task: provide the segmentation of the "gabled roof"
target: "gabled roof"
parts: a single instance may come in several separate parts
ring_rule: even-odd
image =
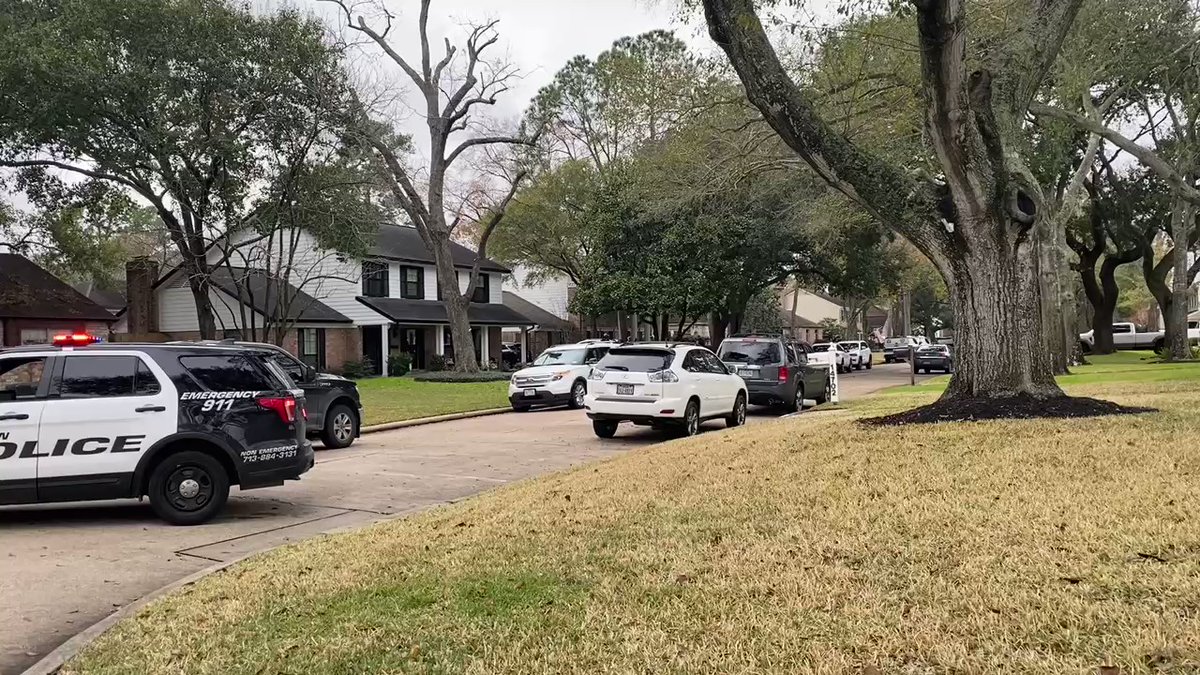
[[[112,322],[116,320],[113,314],[31,261],[17,254],[0,253],[0,318],[101,321]]]
[[[368,256],[400,261],[415,262],[432,265],[435,261],[431,252],[426,246],[417,229],[413,227],[396,225],[384,225],[379,228],[375,245],[368,250]],[[450,242],[452,257],[456,267],[470,268],[475,260],[476,252],[458,243]],[[480,270],[485,271],[507,273],[511,270],[496,262],[485,258],[481,263]]]
[[[114,313],[124,308],[127,303],[124,293],[119,291],[110,291],[97,288],[93,282],[82,282],[71,285],[78,291],[96,303]]]
[[[414,300],[400,298],[364,297],[359,296],[358,301],[394,322],[413,324],[444,324],[448,322],[448,316],[445,305],[442,301]],[[510,326],[530,326],[536,323],[506,305],[491,303],[471,303],[468,308],[468,319],[471,324]]]
[[[503,291],[503,304],[536,323],[538,329],[548,330],[570,331],[574,328],[570,323],[515,294],[509,291]]]
[[[210,281],[218,289],[236,301],[244,297],[248,305],[261,315],[306,323],[351,323],[350,319],[299,289],[280,280],[272,278],[264,270],[258,269],[220,267],[212,271]],[[278,317],[281,289],[283,297],[290,298],[286,303],[287,317]]]

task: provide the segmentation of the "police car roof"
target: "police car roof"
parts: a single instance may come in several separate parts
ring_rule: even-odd
[[[158,343],[152,342],[121,342],[115,343],[107,342],[80,346],[68,345],[61,346],[53,345],[27,345],[0,350],[1,355],[41,352],[86,352],[163,350],[198,351],[235,352],[253,350],[261,350],[261,347],[222,344],[187,342]]]

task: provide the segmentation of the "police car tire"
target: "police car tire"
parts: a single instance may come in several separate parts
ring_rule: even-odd
[[[326,449],[339,449],[351,446],[358,434],[358,422],[357,417],[347,405],[338,403],[330,407],[325,416],[325,427],[321,433],[321,439]],[[351,432],[346,440],[339,440],[335,433],[334,423],[340,415],[346,415],[350,417]]]
[[[192,525],[201,524],[213,518],[224,507],[230,488],[230,479],[225,468],[217,459],[203,452],[183,451],[169,455],[156,466],[151,475],[148,488],[150,504],[156,515],[169,523],[177,525]],[[194,471],[196,476],[205,479],[201,481],[210,493],[204,504],[195,510],[179,508],[168,496],[168,482],[179,471],[188,469]]]

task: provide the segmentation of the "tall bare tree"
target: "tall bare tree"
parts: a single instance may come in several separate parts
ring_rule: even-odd
[[[421,0],[417,29],[420,50],[419,62],[410,62],[392,42],[395,16],[379,3],[350,3],[345,0],[322,0],[338,7],[348,29],[364,36],[397,65],[416,88],[424,104],[421,110],[429,140],[429,160],[424,169],[424,191],[417,170],[407,164],[388,140],[396,133],[393,125],[372,120],[364,108],[356,130],[376,151],[386,168],[386,178],[397,206],[406,214],[434,256],[438,278],[444,294],[454,350],[455,370],[470,372],[479,368],[468,321],[468,308],[478,280],[480,265],[486,254],[488,239],[500,223],[526,172],[520,168],[508,174],[508,187],[498,196],[483,222],[475,224],[477,252],[466,289],[461,294],[450,246],[474,206],[454,199],[446,186],[456,162],[475,149],[536,144],[539,133],[488,133],[477,111],[495,105],[498,97],[506,92],[518,74],[514,68],[488,55],[499,39],[495,20],[472,26],[463,46],[465,54],[447,38],[441,55],[435,62],[428,27],[431,0]],[[374,8],[382,24],[374,26],[359,9],[368,5]],[[476,134],[455,143],[454,136],[468,131]]]

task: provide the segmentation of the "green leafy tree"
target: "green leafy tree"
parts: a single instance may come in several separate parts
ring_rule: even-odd
[[[273,149],[296,128],[322,128],[322,137],[334,135],[348,95],[339,53],[324,42],[324,26],[296,11],[254,12],[229,0],[69,0],[54,2],[13,0],[0,11],[0,166],[39,170],[51,169],[120,186],[154,208],[194,297],[202,337],[215,337],[216,326],[209,291],[212,266],[205,255],[212,242],[253,222],[259,215],[255,193],[261,184],[274,182],[283,170]]]

